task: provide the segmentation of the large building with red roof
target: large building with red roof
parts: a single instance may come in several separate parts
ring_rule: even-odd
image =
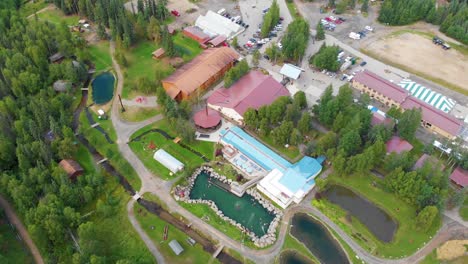
[[[357,73],[353,79],[352,83],[353,87],[367,94],[372,98],[374,98],[380,101],[386,105],[390,107],[394,106],[399,107],[404,102],[408,95],[408,92],[397,85],[381,77],[374,73],[367,70]]]
[[[243,124],[243,114],[250,108],[257,109],[265,105],[269,105],[279,97],[284,96],[290,96],[289,92],[285,87],[270,76],[266,75],[259,71],[251,71],[244,76],[229,88],[221,88],[215,91],[208,99],[208,106],[213,109],[219,112],[226,117],[240,124]]]
[[[206,50],[190,62],[178,69],[171,75],[163,80],[162,81],[162,86],[170,97],[178,101],[184,100],[188,99],[209,87],[223,77],[224,73],[232,67],[239,58],[239,54],[229,47],[222,47],[218,48],[211,48]]]
[[[462,122],[454,117],[432,106],[417,98],[410,96],[408,92],[399,86],[367,70],[365,70],[356,74],[352,82],[353,87],[369,95],[370,97],[379,101],[390,107],[394,106],[404,111],[413,108],[421,109],[422,117],[421,124],[427,129],[444,137],[451,139],[455,139],[461,131],[462,126]]]
[[[463,122],[450,115],[414,97],[409,97],[402,103],[401,107],[404,109],[410,109],[414,108],[421,109],[422,118],[421,122],[424,127],[436,133],[448,138],[453,139],[458,135],[461,129]]]
[[[465,170],[458,166],[453,172],[450,176],[450,178],[451,182],[462,188],[466,188],[464,187],[468,186],[468,171]]]

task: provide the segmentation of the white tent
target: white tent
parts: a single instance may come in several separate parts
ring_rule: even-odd
[[[159,149],[159,150],[155,152],[153,158],[157,161],[159,162],[172,172],[176,173],[184,168],[184,164],[182,163],[178,160],[162,149]]]
[[[299,77],[302,71],[304,71],[303,69],[294,65],[286,63],[287,64],[284,64],[280,71],[280,75],[281,74],[292,79],[297,80]]]
[[[230,39],[245,29],[229,19],[218,14],[210,10],[209,10],[205,16],[201,15],[196,19],[195,25],[203,30],[207,34],[211,36],[221,35],[225,35],[229,39]]]
[[[170,247],[176,255],[178,255],[182,253],[184,249],[182,247],[178,242],[179,241],[173,240],[169,243],[169,245]]]

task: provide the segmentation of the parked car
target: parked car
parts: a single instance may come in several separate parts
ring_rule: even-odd
[[[284,17],[280,17],[279,20],[279,21],[283,21],[284,19]]]
[[[339,17],[338,20],[342,22],[345,22],[346,20],[346,19]]]
[[[364,66],[368,63],[365,61],[364,61],[360,63],[360,66]]]
[[[180,14],[177,10],[173,10],[172,9],[171,14],[177,17],[181,16],[180,15]]]
[[[329,22],[330,22],[334,21],[329,17],[325,17],[325,20]]]
[[[268,60],[270,60],[269,56],[265,54],[263,57],[264,58]]]
[[[277,37],[277,34],[275,33],[269,33],[268,37],[270,38]]]
[[[281,49],[282,49],[283,46],[282,46],[281,42],[278,42],[277,45],[278,48]]]
[[[264,14],[268,12],[270,8],[265,8],[267,9],[263,9],[262,13]]]

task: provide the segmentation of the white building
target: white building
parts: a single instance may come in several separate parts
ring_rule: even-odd
[[[195,25],[203,30],[207,34],[213,37],[217,35],[222,35],[227,36],[227,39],[230,39],[239,34],[245,29],[240,25],[223,16],[216,13],[210,10],[209,10],[205,16],[201,15],[196,19]]]
[[[179,171],[183,170],[184,166],[185,165],[164,150],[163,149],[159,149],[159,150],[155,152],[153,158],[164,166],[171,171],[171,172],[176,173]]]

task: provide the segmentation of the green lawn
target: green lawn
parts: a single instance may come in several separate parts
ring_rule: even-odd
[[[186,165],[184,171],[179,173],[190,172],[204,163],[203,159],[199,157],[190,151],[173,142],[172,140],[168,140],[158,133],[156,132],[145,135],[140,141],[133,141],[129,143],[130,147],[150,171],[156,175],[166,180],[173,179],[177,176],[170,176],[170,171],[157,161],[153,159],[153,155],[156,150],[152,150],[147,147],[153,142],[157,149],[163,149],[172,155],[177,159]],[[188,145],[192,148],[203,154],[210,159],[213,159],[214,153],[214,143],[202,141],[196,141]],[[175,138],[178,134],[170,128],[166,120],[162,120],[143,128],[136,132],[132,137],[133,138],[153,128],[159,128],[165,131]]]
[[[136,217],[141,226],[150,237],[164,256],[165,260],[169,263],[209,263],[212,255],[204,251],[200,244],[196,244],[192,246],[185,240],[189,237],[185,233],[164,221],[155,215],[148,212],[140,204],[135,204],[134,211]],[[168,244],[171,240],[177,240],[185,250],[177,257],[170,248]],[[169,225],[167,241],[163,239],[165,225]],[[216,259],[214,259],[212,263],[221,263]]]
[[[281,252],[288,250],[294,250],[298,252],[308,258],[310,262],[316,263],[320,263],[317,259],[304,244],[299,241],[288,232],[285,238],[284,243],[282,247]],[[280,256],[279,254],[276,258],[279,260]]]
[[[98,72],[106,70],[110,68],[112,68],[112,60],[109,51],[109,42],[107,41],[101,41],[96,44],[92,45],[91,44],[88,48],[89,53],[92,61],[95,65],[96,69],[96,72]]]
[[[49,4],[44,1],[45,0],[36,0],[34,4],[32,1],[29,1],[21,6],[20,10],[20,14],[25,17],[26,17],[33,14],[38,11],[44,8]]]
[[[190,61],[203,51],[202,50],[202,49],[197,41],[194,40],[183,35],[183,33],[179,32],[173,37],[173,38],[176,49],[178,53],[178,56],[181,56],[184,60],[186,62]]]
[[[159,46],[149,41],[144,41],[133,47],[125,53],[128,65],[124,68],[124,74],[125,80],[122,95],[123,98],[132,98],[142,93],[135,89],[138,78],[146,77],[153,82],[156,78],[156,71],[162,71],[163,76],[169,76],[175,69],[168,63],[162,60],[156,60],[152,58],[152,52],[159,48]]]
[[[215,211],[209,206],[205,204],[198,204],[191,203],[191,204],[183,202],[179,202],[180,205],[189,211],[193,214],[212,226],[225,234],[229,237],[237,241],[243,242],[244,246],[247,246],[251,248],[257,248],[248,236],[242,233],[241,230],[227,222],[217,215]]]
[[[13,229],[8,223],[6,217],[0,207],[0,263],[6,264],[27,263],[34,263],[33,259],[29,252],[28,248],[17,238],[17,233]]]
[[[426,256],[419,264],[438,264],[441,262],[437,259],[437,255],[436,250],[435,248],[431,253]]]
[[[78,24],[79,19],[80,19],[78,15],[65,15],[61,10],[57,9],[53,9],[51,10],[47,10],[38,14],[38,18],[42,20],[45,20],[55,24],[60,24],[63,22],[67,25],[69,26]]]
[[[80,114],[80,130],[82,133],[88,140],[102,155],[106,157],[115,168],[117,170],[128,180],[135,190],[139,190],[141,186],[141,181],[137,174],[131,166],[121,155],[115,142],[117,138],[111,122],[110,120],[100,120],[99,122],[101,127],[106,131],[107,131],[110,137],[114,142],[113,144],[109,144],[106,140],[103,134],[101,134],[97,129],[91,128],[87,118],[84,111]],[[94,114],[94,120],[97,121],[96,115]]]
[[[464,202],[462,206],[460,206],[459,213],[462,218],[464,221],[468,221],[468,197],[465,197],[465,198]]]
[[[157,115],[161,113],[161,109],[158,107],[144,107],[126,106],[125,109],[126,111],[121,113],[120,115],[122,119],[127,121],[134,122],[138,122],[143,121]]]
[[[373,185],[374,181],[379,187],[382,183],[382,179],[369,175],[359,176],[355,175],[343,178],[332,175],[329,178],[331,184],[340,184],[348,188],[361,195],[383,209],[394,219],[398,222],[398,227],[392,243],[384,243],[376,238],[366,227],[354,217],[350,223],[345,219],[346,213],[341,207],[331,203],[324,199],[319,201],[315,200],[313,202],[318,208],[352,237],[364,248],[377,256],[388,258],[399,258],[412,254],[432,237],[440,227],[440,220],[435,222],[431,228],[426,232],[416,231],[414,224],[414,220],[416,217],[416,211],[414,207],[404,202],[391,193],[386,192],[380,188]]]

